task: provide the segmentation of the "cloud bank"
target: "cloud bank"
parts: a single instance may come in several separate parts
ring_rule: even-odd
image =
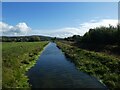
[[[98,27],[103,26],[109,27],[109,24],[115,26],[118,24],[118,20],[114,19],[103,19],[101,20],[91,20],[88,22],[83,23],[81,24],[77,27],[69,27],[53,30],[36,30],[32,33],[36,34],[34,33],[35,31],[38,35],[38,32],[42,35],[50,36],[55,37],[59,37],[63,38],[75,35],[81,35],[81,36],[85,34],[85,33],[89,31],[89,29]]]
[[[81,24],[77,27],[67,27],[59,29],[51,30],[33,30],[29,27],[27,25],[25,22],[19,23],[15,26],[12,26],[2,22],[0,22],[0,27],[2,27],[2,30],[1,28],[0,32],[2,32],[2,35],[12,36],[27,35],[41,35],[54,37],[58,37],[63,38],[75,35],[81,35],[81,36],[85,34],[85,33],[89,31],[90,28],[94,28],[102,26],[104,26],[108,27],[110,25],[108,24],[115,26],[118,24],[118,20],[114,19],[104,19],[100,20],[91,20],[88,22],[83,23]]]
[[[30,32],[31,28],[27,26],[27,24],[23,22],[21,23],[19,23],[15,26],[9,25],[5,23],[1,22],[0,23],[0,28],[1,26],[0,33],[2,33],[2,35],[9,36],[13,36],[26,35]]]

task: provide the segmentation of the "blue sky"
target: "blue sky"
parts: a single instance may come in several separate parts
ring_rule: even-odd
[[[22,25],[30,30],[29,34],[36,34],[52,36],[57,36],[54,34],[59,33],[62,34],[66,33],[66,37],[67,36],[72,35],[71,33],[75,34],[74,31],[78,31],[75,33],[79,32],[80,27],[81,25],[85,25],[87,23],[96,23],[94,24],[98,23],[107,22],[111,21],[110,24],[112,23],[113,25],[112,20],[117,20],[118,18],[118,3],[116,2],[81,2],[77,3],[63,2],[33,2],[20,2],[22,3],[15,2],[17,3],[9,2],[5,2],[3,3],[2,4],[2,21],[3,23],[8,25],[9,26],[17,27],[17,29],[20,29]],[[66,32],[69,32],[68,35],[67,34]],[[84,31],[81,31],[82,35],[83,34],[82,32]],[[104,21],[107,20],[109,21]],[[84,28],[83,30],[85,31]],[[59,34],[58,36],[60,36]],[[62,37],[64,37],[63,35]],[[113,21],[114,22],[116,21]],[[77,30],[74,30],[75,29]],[[12,31],[13,33],[13,30]],[[19,31],[20,33],[20,30]],[[57,32],[58,30],[58,33]]]

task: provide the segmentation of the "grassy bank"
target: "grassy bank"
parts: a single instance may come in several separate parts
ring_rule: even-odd
[[[57,42],[58,47],[62,49],[63,52],[65,52],[65,55],[71,58],[76,65],[78,69],[91,75],[96,77],[100,81],[106,85],[107,87],[111,89],[120,88],[120,61],[119,59],[112,56],[106,55],[108,54],[98,53],[94,52],[81,49],[74,46],[73,46],[59,42]]]
[[[27,76],[25,76],[25,72],[29,69],[30,69],[30,67],[34,66],[35,63],[39,55],[45,46],[49,42],[4,42],[6,43],[2,43],[2,77],[3,75],[2,79],[3,79],[2,83],[2,87],[5,88],[9,88],[14,87],[12,88],[25,87],[30,87],[29,85]]]

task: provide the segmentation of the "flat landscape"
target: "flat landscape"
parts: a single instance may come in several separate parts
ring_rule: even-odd
[[[120,3],[116,2],[108,2],[109,0],[105,2],[58,2],[49,2],[45,0],[45,2],[29,2],[29,0],[26,2],[5,2],[3,1],[1,5],[2,9],[2,18],[0,21],[0,58],[0,71],[2,71],[2,75],[0,75],[0,83],[3,89],[25,89],[54,88],[65,88],[72,89],[76,88],[83,89],[92,89],[113,90],[120,89],[120,23],[118,18],[119,14]]]

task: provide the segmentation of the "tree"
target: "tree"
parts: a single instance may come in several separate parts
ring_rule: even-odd
[[[38,36],[33,36],[29,38],[29,41],[32,42],[36,41],[40,41],[40,37]]]
[[[56,39],[56,38],[57,37],[55,37],[51,39],[54,43]]]

